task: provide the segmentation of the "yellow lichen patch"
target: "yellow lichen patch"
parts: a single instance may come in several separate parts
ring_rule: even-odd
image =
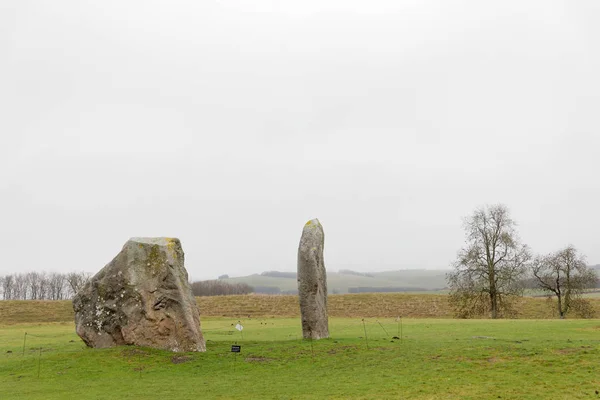
[[[176,241],[174,238],[166,238],[167,246],[167,248],[171,255],[175,258],[177,258],[177,252],[175,251],[177,242]]]
[[[148,254],[148,262],[147,267],[149,268],[153,275],[155,275],[161,270],[165,260],[164,252],[161,252],[160,246],[156,245],[151,245],[150,250]]]
[[[312,224],[312,220],[310,220],[304,225],[306,226],[310,226]]]

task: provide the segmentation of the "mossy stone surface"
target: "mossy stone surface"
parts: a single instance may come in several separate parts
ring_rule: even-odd
[[[136,345],[152,347],[174,351],[205,351],[205,342],[201,331],[199,312],[195,299],[192,294],[184,264],[184,254],[179,240],[175,238],[133,238],[128,241],[118,255],[91,279],[89,283],[74,297],[73,304],[77,332],[88,346],[101,348],[122,345]]]
[[[299,245],[297,270],[299,298],[302,322],[303,337],[309,339],[329,338],[327,302],[327,283],[326,272],[323,255],[324,247],[324,233],[323,228],[318,219],[312,219],[305,224]]]

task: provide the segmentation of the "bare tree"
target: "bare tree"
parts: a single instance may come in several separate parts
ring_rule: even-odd
[[[65,279],[69,285],[72,295],[74,295],[90,280],[91,276],[89,273],[83,272],[72,272],[67,274]]]
[[[48,291],[47,298],[51,300],[61,300],[64,298],[65,292],[66,277],[64,274],[53,272],[48,277]]]
[[[12,298],[14,300],[27,300],[28,290],[28,278],[26,274],[19,273],[21,274],[15,274],[14,277],[13,293]]]
[[[538,287],[542,290],[557,298],[557,311],[562,320],[572,308],[576,308],[580,310],[590,310],[589,302],[582,298],[582,294],[588,289],[593,288],[598,284],[598,277],[595,271],[587,266],[585,256],[581,255],[574,246],[570,245],[565,248],[549,255],[542,257],[537,257],[532,266],[532,272]]]
[[[2,283],[3,299],[6,300],[10,300],[13,298],[14,286],[14,276],[12,275],[7,275],[2,278]]]
[[[476,210],[472,215],[464,220],[464,224],[467,246],[459,251],[457,259],[453,264],[454,271],[447,275],[450,291],[450,300],[456,311],[458,316],[465,317],[489,312],[491,317],[495,319],[503,313],[510,311],[510,297],[522,295],[523,288],[522,279],[526,271],[526,267],[531,257],[528,247],[520,243],[516,228],[516,224],[510,217],[509,210],[503,205],[494,205]]]
[[[39,299],[48,299],[49,295],[49,285],[50,287],[49,277],[47,273],[43,271],[40,275],[40,279],[38,288],[39,292]]]
[[[36,272],[28,272],[26,275],[26,280],[27,282],[30,299],[35,300],[42,299],[42,295],[41,291],[42,285],[42,280],[43,278],[41,274]]]

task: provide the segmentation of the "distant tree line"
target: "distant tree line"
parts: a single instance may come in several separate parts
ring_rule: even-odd
[[[297,272],[267,271],[260,273],[261,276],[273,277],[276,278],[280,278],[297,279]],[[364,273],[351,270],[347,269],[342,269],[337,272],[340,274],[351,275],[372,278],[376,276],[371,273]],[[221,277],[218,278],[221,279]]]
[[[29,272],[25,273],[17,273],[0,276],[0,299],[7,300],[63,300],[72,298],[90,279],[91,274],[84,272],[58,273],[54,272],[50,273],[42,272]]]
[[[231,283],[220,280],[208,280],[206,281],[197,281],[192,283],[191,286],[192,292],[194,296],[211,296],[234,295],[239,295],[248,294],[254,292],[254,288],[246,283]]]
[[[417,292],[415,291],[423,292],[430,291],[426,288],[410,287],[348,287],[348,293],[376,293],[399,292]]]
[[[295,272],[290,272],[270,271],[266,271],[261,273],[261,276],[273,277],[277,278],[281,278],[296,279],[297,277],[297,273]]]
[[[339,274],[352,275],[365,277],[374,278],[375,276],[374,274],[368,273],[364,273],[358,272],[351,270],[346,269],[342,269],[338,271]]]

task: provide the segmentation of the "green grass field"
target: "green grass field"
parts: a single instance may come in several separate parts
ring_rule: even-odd
[[[581,399],[599,398],[595,391],[600,391],[600,320],[490,320],[402,319],[402,340],[392,338],[399,335],[399,324],[392,318],[366,318],[364,327],[360,318],[330,318],[331,339],[310,342],[302,340],[299,318],[257,318],[242,320],[244,337],[232,327],[238,320],[229,318],[204,317],[202,322],[208,350],[204,353],[179,354],[132,346],[101,350],[86,348],[74,332],[71,322],[0,325],[0,399],[146,399],[155,398],[190,399],[316,399],[327,398],[400,399]],[[243,347],[239,356],[230,352],[231,345],[236,342]],[[22,346],[27,332],[24,355]],[[367,330],[368,348],[363,328]]]

